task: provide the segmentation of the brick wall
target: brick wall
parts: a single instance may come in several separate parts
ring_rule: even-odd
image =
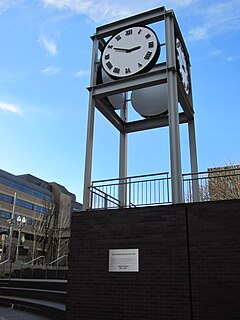
[[[100,211],[87,213],[75,214],[72,220],[72,234],[70,252],[70,265],[68,286],[67,319],[116,320],[120,319],[129,320],[192,319],[196,320],[203,319],[240,319],[240,309],[238,301],[240,297],[240,258],[240,201],[224,201],[209,203],[138,208],[132,209]],[[108,272],[109,249],[139,249],[139,272]]]
[[[193,306],[193,319],[230,320],[240,320],[240,201],[221,201],[212,203],[197,204],[187,207],[189,227],[190,260],[191,262],[191,275]]]

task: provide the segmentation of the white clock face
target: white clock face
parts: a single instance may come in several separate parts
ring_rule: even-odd
[[[160,52],[160,46],[156,35],[154,31],[147,27],[131,27],[123,30],[117,34],[112,37],[107,43],[102,53],[101,58],[102,67],[107,73],[111,77],[115,79],[129,76],[146,71],[148,71],[153,67],[157,60],[159,56]]]
[[[182,45],[179,39],[177,37],[176,42],[177,58],[179,70],[179,72],[181,76],[182,83],[184,87],[186,93],[189,94],[190,90],[189,74],[188,67],[186,59]]]

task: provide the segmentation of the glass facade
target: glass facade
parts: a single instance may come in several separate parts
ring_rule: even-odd
[[[44,207],[19,199],[16,200],[16,205],[20,207],[22,207],[31,210],[41,213],[47,214],[48,213],[48,209]],[[12,205],[14,197],[4,194],[0,193],[0,200],[6,202],[11,203]]]
[[[8,186],[15,189],[26,193],[33,196],[47,201],[48,202],[52,202],[52,196],[49,195],[27,187],[27,186],[22,185],[15,182],[7,179],[3,177],[0,177],[0,184],[2,184],[6,186]]]
[[[11,218],[11,213],[3,210],[0,210],[0,218],[6,219],[7,220]]]
[[[7,220],[10,220],[11,218],[12,213],[7,211],[1,210],[0,211],[0,218]],[[38,220],[30,218],[29,217],[25,217],[27,222],[27,225],[33,225],[34,222]],[[15,215],[13,221],[14,219],[15,223],[17,223],[17,218],[18,216],[23,217],[22,215],[16,214]]]

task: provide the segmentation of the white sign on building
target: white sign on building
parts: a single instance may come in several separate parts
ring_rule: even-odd
[[[109,252],[109,272],[139,272],[139,249],[110,249]]]

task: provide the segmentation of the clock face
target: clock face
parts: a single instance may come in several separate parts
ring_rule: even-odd
[[[160,46],[156,35],[154,31],[147,27],[131,27],[123,30],[112,37],[110,39],[106,44],[101,56],[101,62],[103,68],[109,76],[115,79],[126,77],[139,73],[148,71],[155,65],[160,53]]]
[[[179,39],[177,37],[176,42],[177,59],[179,71],[181,77],[182,83],[186,93],[189,94],[190,90],[189,72],[187,62],[183,48],[183,47]]]

